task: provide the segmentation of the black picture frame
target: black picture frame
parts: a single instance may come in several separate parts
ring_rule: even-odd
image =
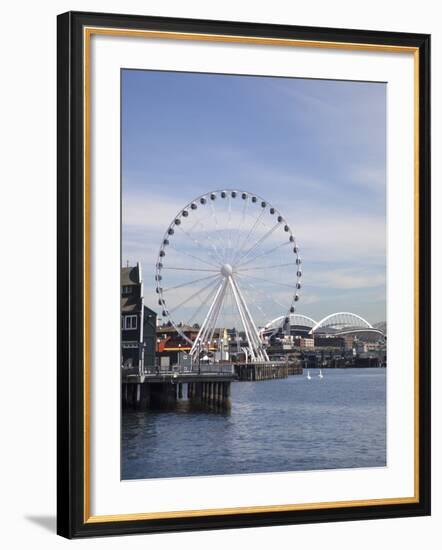
[[[76,12],[69,12],[58,16],[57,107],[58,250],[58,286],[57,293],[58,311],[57,425],[58,435],[57,500],[58,534],[66,538],[261,526],[430,515],[430,121],[430,35],[417,34],[232,22]],[[84,27],[111,27],[115,29],[133,29],[187,33],[196,33],[338,43],[345,45],[360,44],[414,48],[419,62],[418,144],[419,148],[418,242],[419,246],[418,264],[419,284],[418,332],[419,336],[418,359],[419,404],[418,411],[419,444],[418,499],[414,502],[326,508],[226,514],[189,517],[100,521],[89,521],[85,491],[85,403],[89,396],[84,380],[85,332],[85,271],[88,267],[85,255],[84,129]]]

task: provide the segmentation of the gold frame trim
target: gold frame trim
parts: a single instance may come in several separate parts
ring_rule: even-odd
[[[185,33],[97,27],[83,27],[83,45],[84,87],[83,91],[84,109],[84,279],[84,445],[84,524],[157,519],[186,518],[208,516],[322,509],[330,509],[376,505],[410,504],[419,502],[419,299],[419,178],[419,49],[415,47],[384,45],[254,37],[197,33]],[[107,515],[91,515],[90,430],[90,331],[91,327],[90,316],[90,180],[90,41],[93,34],[103,35],[158,39],[188,40],[230,43],[244,43],[260,45],[371,51],[378,52],[412,53],[414,64],[414,341],[415,345],[414,358],[414,496],[407,497],[312,503],[225,508],[213,509]]]

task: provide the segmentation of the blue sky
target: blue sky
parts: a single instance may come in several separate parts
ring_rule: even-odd
[[[350,311],[361,315],[372,323],[386,319],[386,84],[372,83],[148,71],[122,70],[122,198],[123,224],[122,263],[142,261],[144,275],[146,305],[156,304],[153,280],[156,257],[163,233],[177,212],[194,197],[214,189],[235,188],[247,190],[262,196],[283,212],[295,233],[303,259],[303,287],[298,311],[317,319],[335,311]]]

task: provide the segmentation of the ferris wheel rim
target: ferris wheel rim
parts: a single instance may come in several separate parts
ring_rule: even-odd
[[[155,290],[159,297],[158,303],[162,308],[162,317],[167,320],[184,339],[191,345],[195,342],[186,335],[180,323],[176,322],[171,314],[166,301],[161,283],[163,269],[174,269],[164,267],[162,260],[165,255],[165,248],[170,244],[169,239],[173,236],[175,227],[181,225],[181,218],[189,216],[189,213],[219,198],[223,200],[228,197],[230,200],[239,196],[244,200],[251,198],[254,203],[259,203],[263,210],[268,209],[271,214],[276,216],[279,224],[284,222],[284,228],[289,237],[289,241],[293,246],[293,252],[295,255],[295,263],[297,267],[295,284],[291,285],[286,285],[295,289],[295,293],[288,309],[281,317],[286,319],[296,311],[294,305],[299,299],[299,295],[298,290],[302,289],[300,283],[302,275],[301,262],[295,236],[288,222],[279,209],[275,208],[271,203],[258,194],[238,188],[227,187],[208,191],[195,197],[181,208],[176,214],[166,229],[162,238],[157,258],[155,270],[155,281],[156,285]],[[194,271],[212,271],[216,273],[216,269],[201,268]],[[207,261],[207,266],[220,267]],[[215,282],[219,279],[214,275]],[[221,271],[225,268],[221,264]],[[193,269],[189,268],[184,270],[188,271]]]

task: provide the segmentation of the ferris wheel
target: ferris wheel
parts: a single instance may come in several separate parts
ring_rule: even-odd
[[[267,201],[255,194],[235,189],[224,189],[206,193],[194,199],[181,209],[168,226],[161,243],[155,273],[156,291],[163,321],[172,325],[191,348],[190,354],[194,357],[199,353],[219,349],[226,335],[238,343],[238,347],[247,351],[252,362],[269,361],[262,329],[272,319],[281,316],[281,328],[295,311],[295,304],[299,299],[301,273],[301,261],[293,232],[284,216]],[[196,337],[189,334],[189,327],[198,332]]]

